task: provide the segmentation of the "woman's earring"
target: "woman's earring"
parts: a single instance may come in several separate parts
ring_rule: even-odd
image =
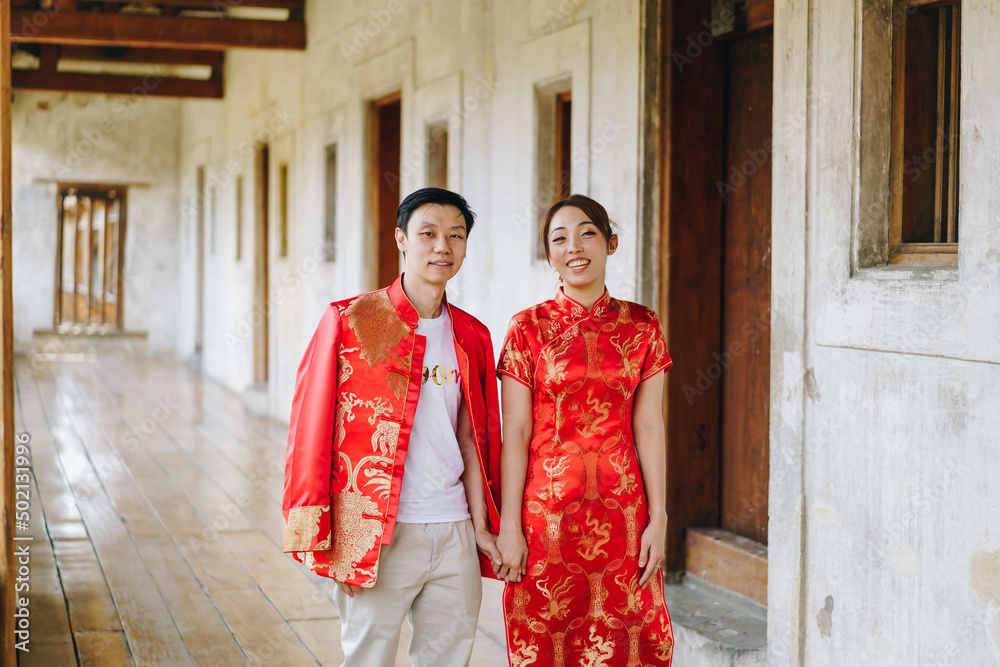
[[[560,274],[559,278],[559,282],[562,283],[563,283],[563,278]]]

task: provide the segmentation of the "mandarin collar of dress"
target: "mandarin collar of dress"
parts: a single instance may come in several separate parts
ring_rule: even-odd
[[[555,300],[562,313],[564,321],[568,324],[573,323],[590,316],[599,317],[603,315],[610,307],[613,301],[606,287],[603,294],[593,305],[589,313],[585,307],[565,294],[564,290],[561,286],[557,293]]]

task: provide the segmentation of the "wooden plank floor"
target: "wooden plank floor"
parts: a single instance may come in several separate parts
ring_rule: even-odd
[[[173,362],[149,359],[127,343],[61,341],[56,353],[34,353],[16,359],[17,431],[31,436],[30,525],[18,527],[18,544],[30,548],[30,652],[19,652],[20,666],[115,665],[340,665],[339,616],[332,599],[333,583],[315,575],[280,551],[281,505],[286,425],[244,413],[241,397]],[[499,583],[486,581],[473,660],[474,667],[507,666]],[[404,623],[396,665],[411,665],[405,654],[410,628]]]

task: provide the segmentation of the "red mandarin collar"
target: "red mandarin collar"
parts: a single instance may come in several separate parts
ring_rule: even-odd
[[[567,319],[573,321],[581,319],[590,316],[599,317],[607,312],[612,305],[613,301],[606,287],[603,294],[599,298],[593,305],[589,313],[585,307],[565,294],[564,288],[560,287],[557,293],[555,300]]]
[[[417,310],[407,297],[402,287],[403,274],[401,274],[392,284],[388,289],[390,299],[401,318],[413,329],[417,328],[419,321],[419,314]],[[450,306],[446,293],[442,298],[443,307],[449,308],[449,315],[451,315]]]

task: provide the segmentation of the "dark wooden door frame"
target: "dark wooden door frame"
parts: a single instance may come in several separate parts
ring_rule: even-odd
[[[664,400],[667,438],[667,508],[668,514],[667,571],[685,572],[687,528],[724,525],[721,507],[722,370],[721,365],[723,318],[725,206],[719,184],[726,181],[725,111],[726,107],[726,42],[709,33],[712,18],[710,1],[663,0],[660,5],[660,203],[658,303],[670,350],[677,363],[667,376]],[[743,30],[769,28],[771,14],[757,10],[770,3],[752,2],[756,9],[742,17]]]
[[[373,290],[385,287],[398,275],[399,257],[394,241],[387,247],[389,227],[395,228],[395,214],[399,203],[401,142],[403,116],[400,90],[371,101],[369,105],[369,137],[368,152],[370,167],[369,183],[371,216],[369,254],[371,264],[370,279]],[[393,127],[382,127],[388,113],[394,113],[393,106],[398,110],[398,120]]]
[[[678,362],[666,376],[665,401],[667,448],[667,571],[684,572],[686,531],[690,527],[719,525],[719,450],[721,395],[719,382],[699,382],[699,370],[711,367],[714,352],[721,348],[722,225],[723,215],[722,201],[715,186],[724,166],[724,48],[716,40],[689,53],[689,38],[704,33],[708,2],[665,0],[661,6],[661,168],[659,305],[671,354]]]
[[[254,383],[266,383],[268,379],[269,351],[269,310],[268,306],[269,268],[270,172],[270,151],[268,145],[263,143],[257,146],[256,162],[255,268],[255,285],[252,309],[253,314],[260,317],[250,317],[254,324]]]
[[[196,172],[196,204],[195,208],[196,216],[195,262],[196,270],[195,302],[196,306],[195,321],[195,354],[200,359],[203,351],[204,325],[205,263],[205,217],[207,202],[205,194],[205,169],[203,165],[198,165]]]

